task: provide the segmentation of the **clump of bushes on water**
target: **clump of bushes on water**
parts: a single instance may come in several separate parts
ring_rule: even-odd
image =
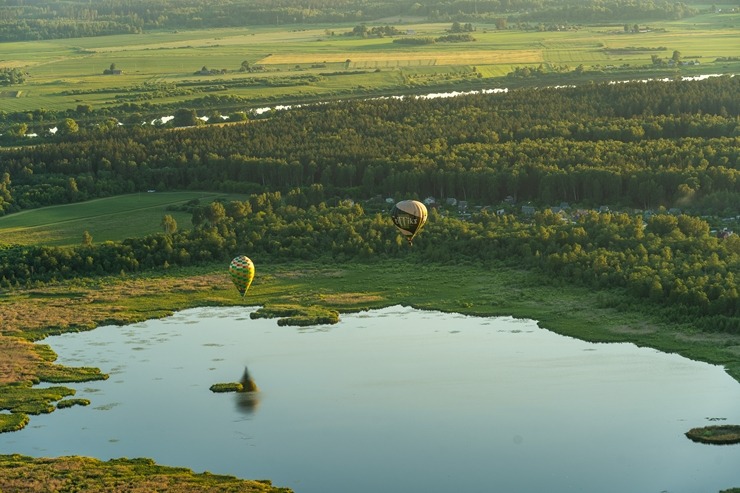
[[[296,307],[286,307],[282,305],[277,306],[260,307],[258,310],[250,314],[250,319],[271,318],[276,318],[296,316],[300,315],[302,312],[300,308]]]
[[[305,308],[301,307],[280,305],[281,306],[265,306],[250,314],[250,319],[269,318],[278,318],[278,326],[307,326],[325,324],[335,324],[339,322],[339,312],[322,307],[313,306]]]
[[[715,425],[711,426],[690,429],[685,435],[690,439],[696,442],[714,444],[731,444],[740,443],[740,425]]]
[[[90,401],[88,399],[78,398],[72,399],[64,399],[58,402],[56,408],[60,409],[72,407],[76,405],[82,406],[86,406],[90,405]]]
[[[238,392],[243,392],[244,388],[243,384],[238,382],[232,382],[230,383],[219,383],[213,384],[210,388],[211,391],[215,393]]]

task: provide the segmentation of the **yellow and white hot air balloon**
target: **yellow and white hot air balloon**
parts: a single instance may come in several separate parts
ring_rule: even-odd
[[[242,297],[244,297],[252,282],[255,274],[255,268],[253,262],[248,257],[241,255],[234,258],[231,262],[229,268],[229,273],[234,284]]]

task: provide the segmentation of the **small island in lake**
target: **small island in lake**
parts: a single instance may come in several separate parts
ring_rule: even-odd
[[[242,384],[237,382],[231,383],[219,383],[213,384],[210,388],[211,391],[215,393],[234,392],[244,392],[244,388]]]
[[[717,444],[731,444],[740,443],[740,425],[716,425],[690,429],[685,435],[693,441],[702,443]]]
[[[213,384],[210,388],[211,391],[215,393],[232,392],[258,392],[259,389],[249,373],[248,369],[246,366],[240,382],[220,383]]]

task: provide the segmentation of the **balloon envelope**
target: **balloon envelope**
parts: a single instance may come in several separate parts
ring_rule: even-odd
[[[414,200],[406,200],[397,203],[391,211],[391,217],[394,224],[405,237],[410,244],[415,236],[420,232],[426,222],[428,214],[426,206],[421,202]]]
[[[255,268],[253,262],[247,257],[242,255],[234,258],[229,267],[229,273],[234,284],[243,298],[245,295],[251,284],[255,273]]]

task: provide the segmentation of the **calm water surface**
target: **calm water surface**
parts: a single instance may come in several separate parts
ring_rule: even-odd
[[[59,355],[59,363],[72,366],[95,366],[110,374],[108,381],[77,384],[77,396],[91,400],[93,404],[31,417],[30,426],[19,432],[0,435],[0,453],[19,453],[36,456],[85,455],[106,459],[121,457],[150,457],[162,464],[258,479],[265,478],[301,493],[452,492],[686,492],[713,492],[740,485],[740,446],[712,446],[693,443],[683,435],[690,427],[740,422],[740,386],[718,367],[628,344],[591,344],[541,330],[534,321],[505,318],[480,318],[395,307],[344,316],[338,325],[307,328],[278,327],[275,320],[249,320],[250,308],[203,308],[184,311],[168,318],[124,327],[105,326],[90,332],[51,337],[46,340]],[[244,394],[213,394],[211,384],[239,381],[246,366],[261,390],[254,399]]]

